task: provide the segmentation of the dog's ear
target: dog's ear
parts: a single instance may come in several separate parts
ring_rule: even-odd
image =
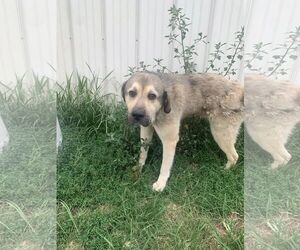
[[[125,81],[122,86],[121,91],[122,96],[124,101],[125,101],[125,89],[127,82],[128,81]]]
[[[166,113],[170,113],[171,109],[169,101],[168,95],[166,91],[164,91],[163,96],[163,104],[164,112]]]

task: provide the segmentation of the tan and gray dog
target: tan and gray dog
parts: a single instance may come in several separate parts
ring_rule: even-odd
[[[192,115],[197,115],[208,118],[214,139],[227,156],[228,161],[225,168],[229,168],[236,163],[238,159],[238,155],[234,147],[240,126],[242,122],[243,96],[243,87],[237,82],[229,80],[217,74],[191,74],[187,75],[171,74],[162,74],[150,72],[139,72],[130,77],[124,84],[122,88],[122,94],[128,109],[128,118],[130,122],[141,125],[140,136],[142,142],[150,142],[155,130],[162,142],[163,148],[163,158],[159,177],[153,185],[153,190],[157,191],[161,191],[165,188],[173,162],[177,143],[179,139],[179,133],[181,120],[187,116]],[[141,170],[147,159],[148,147],[142,147],[140,153],[139,166]]]

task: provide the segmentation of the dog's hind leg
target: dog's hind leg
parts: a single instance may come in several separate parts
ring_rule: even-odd
[[[209,120],[210,122],[210,126],[213,137],[223,152],[226,154],[227,158],[226,169],[228,169],[234,165],[235,165],[237,161],[239,156],[238,155],[235,148],[235,144],[241,123],[242,122],[240,118],[238,117],[214,117]]]
[[[272,169],[276,169],[280,166],[287,164],[291,158],[291,156],[285,147],[285,143],[287,142],[288,136],[291,130],[291,129],[287,127],[283,128],[268,126],[264,127],[256,125],[255,123],[251,124],[246,123],[246,127],[248,132],[251,137],[261,148],[270,153],[274,160],[271,166]]]
[[[142,169],[145,164],[147,158],[149,146],[149,144],[151,141],[153,136],[154,128],[151,126],[146,127],[140,126],[140,133],[141,147],[140,152],[138,166],[133,170],[137,170],[142,171]]]

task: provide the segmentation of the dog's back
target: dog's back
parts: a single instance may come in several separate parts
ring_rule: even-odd
[[[228,114],[232,112],[240,112],[243,107],[243,86],[236,81],[229,80],[222,76],[215,74],[204,74],[200,74],[172,75],[164,76],[168,83],[167,84],[168,94],[172,96],[171,100],[174,100],[175,104],[175,109],[181,109],[183,116],[198,114],[202,116],[210,116],[223,114]]]
[[[274,80],[268,78],[263,76],[255,75],[250,75],[245,77],[245,106],[248,114],[262,115],[265,119],[266,115],[270,114],[270,119],[278,118],[283,116],[284,118],[291,117],[292,120],[296,120],[300,121],[300,86],[294,83],[288,81]]]

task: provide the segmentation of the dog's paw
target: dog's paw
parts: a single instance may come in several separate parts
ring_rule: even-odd
[[[228,160],[225,167],[226,170],[230,169],[236,165],[238,158],[239,157],[234,157],[234,159],[232,160]]]
[[[279,168],[285,165],[287,164],[285,163],[287,162],[283,161],[278,162],[280,161],[274,161],[271,165],[271,169],[274,170]]]
[[[271,165],[271,169],[273,170],[283,166],[287,165],[291,158],[291,156],[288,152],[285,156],[286,157],[282,157],[280,160],[276,159],[278,160],[274,160],[274,161]]]
[[[158,181],[154,183],[152,187],[153,191],[160,192],[162,192],[164,189],[166,185],[166,181],[162,181],[158,180]]]
[[[228,161],[225,166],[225,169],[228,170],[232,168],[235,164],[235,162],[232,162]]]

